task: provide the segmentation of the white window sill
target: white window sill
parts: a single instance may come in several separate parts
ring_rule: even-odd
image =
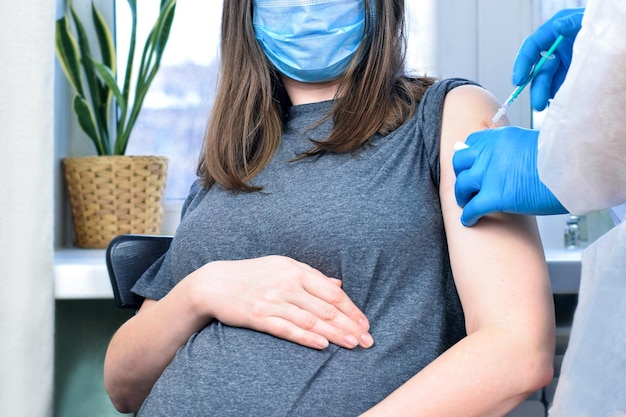
[[[55,281],[54,286],[56,299],[104,299],[113,298],[112,288],[109,279],[105,261],[105,249],[90,249],[64,248],[62,249],[57,249],[54,254],[54,277]]]

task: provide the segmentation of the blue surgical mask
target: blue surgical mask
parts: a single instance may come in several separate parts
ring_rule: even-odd
[[[254,17],[253,22],[256,38],[270,62],[284,75],[298,81],[310,83],[330,81],[338,78],[344,74],[357,51],[363,37],[365,19],[364,0],[253,0]]]

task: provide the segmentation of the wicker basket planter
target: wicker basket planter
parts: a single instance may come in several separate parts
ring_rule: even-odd
[[[82,248],[105,248],[111,239],[118,235],[127,233],[150,234],[160,234],[163,215],[162,205],[167,174],[167,158],[150,156],[95,156],[62,159],[75,232],[75,245]]]

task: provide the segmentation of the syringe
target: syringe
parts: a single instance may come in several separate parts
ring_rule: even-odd
[[[562,35],[559,35],[549,49],[541,52],[541,57],[537,63],[533,67],[527,80],[522,85],[518,86],[500,108],[492,119],[492,123],[496,123],[506,112],[511,105],[518,97],[525,87],[530,84],[547,60],[554,58],[553,53],[564,38]]]

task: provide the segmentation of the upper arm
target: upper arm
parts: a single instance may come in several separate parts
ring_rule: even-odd
[[[490,325],[518,326],[525,331],[533,331],[540,339],[551,336],[551,330],[554,326],[552,298],[543,251],[534,218],[502,213],[486,216],[474,227],[464,227],[460,221],[462,210],[457,204],[454,194],[455,175],[452,167],[453,148],[455,141],[464,141],[471,132],[487,128],[498,108],[498,102],[485,90],[476,86],[467,85],[455,88],[447,95],[444,105],[441,138],[440,160],[441,170],[440,197],[453,274],[466,317],[466,325],[468,334]]]

